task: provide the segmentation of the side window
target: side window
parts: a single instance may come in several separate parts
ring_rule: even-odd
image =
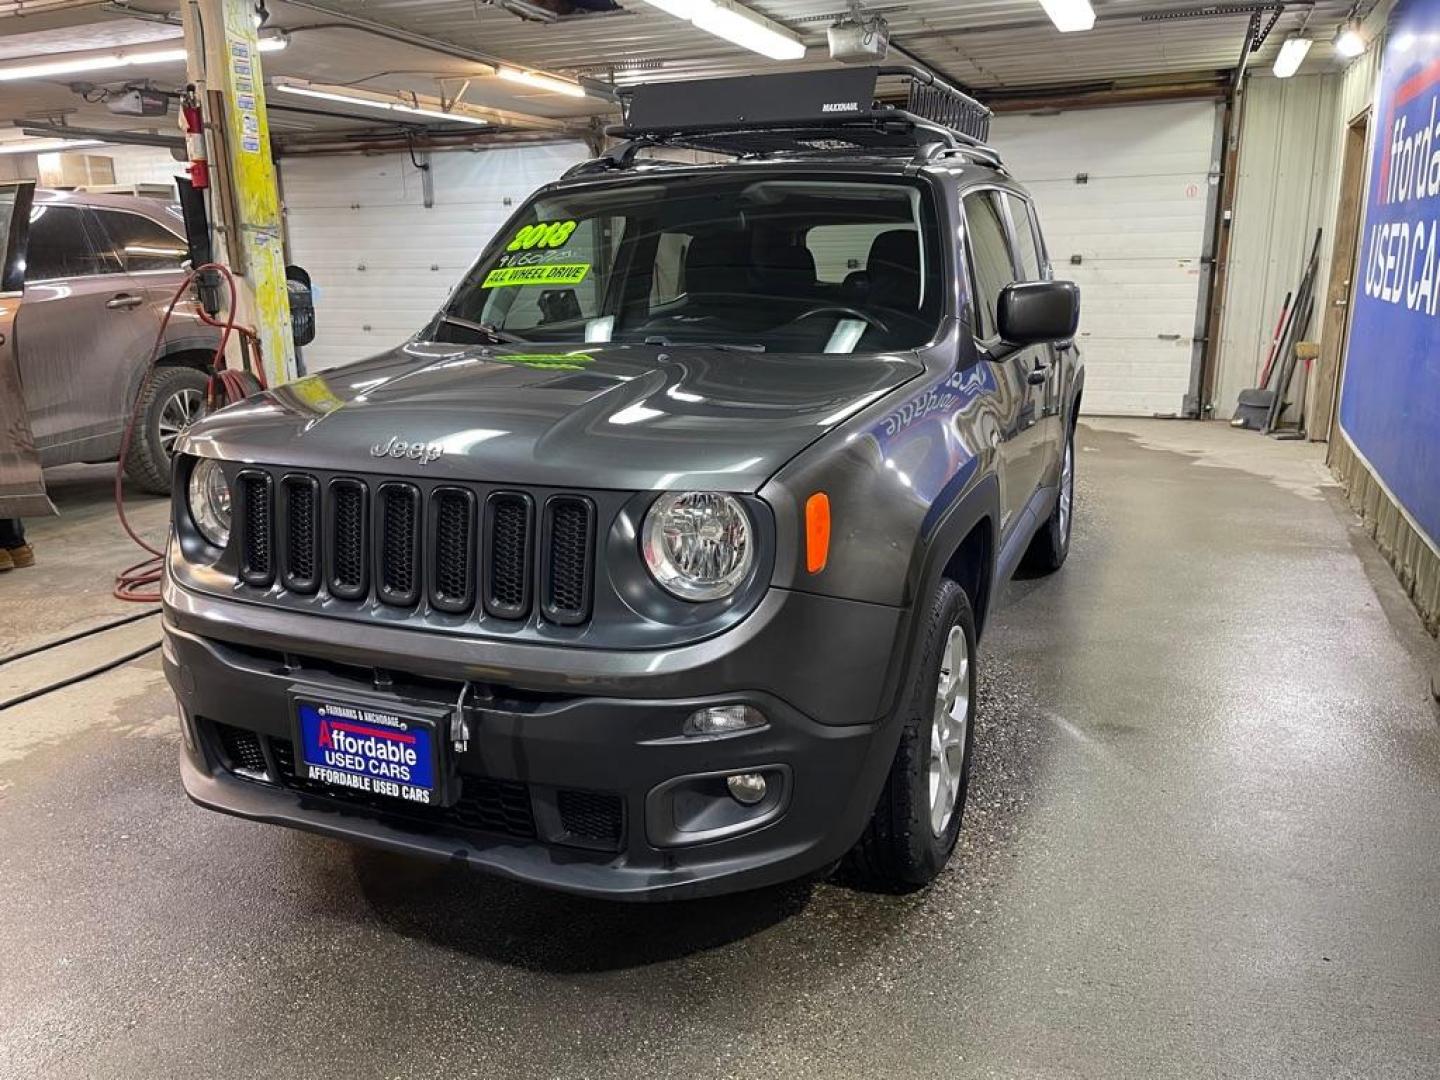
[[[1022,276],[1022,280],[1029,281],[1042,280],[1049,277],[1044,257],[1037,243],[1037,230],[1029,202],[1013,195],[1006,195],[1015,231]]]
[[[963,202],[974,293],[975,331],[983,340],[997,336],[996,315],[999,293],[1016,279],[1013,260],[996,192],[985,191],[967,195]]]
[[[189,257],[185,241],[154,221],[139,214],[96,208],[94,213],[101,226],[101,233],[109,242],[109,248],[129,272],[180,270],[182,263]]]
[[[119,266],[98,253],[91,243],[80,207],[46,204],[32,208],[27,255],[26,280],[30,282],[71,277],[87,276],[118,271]]]

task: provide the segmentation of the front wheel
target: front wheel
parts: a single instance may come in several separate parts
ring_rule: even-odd
[[[1051,515],[1036,533],[1026,554],[1025,560],[1027,567],[1040,573],[1051,573],[1059,569],[1066,561],[1070,544],[1074,507],[1074,424],[1068,428],[1062,456],[1058,495]]]
[[[973,740],[976,697],[976,636],[973,612],[964,590],[951,581],[943,579],[933,598],[919,652],[903,707],[901,739],[887,781],[867,829],[848,858],[851,867],[872,884],[891,889],[910,890],[930,883],[947,864],[957,840],[967,793]]]
[[[138,419],[125,466],[127,478],[143,490],[156,494],[166,494],[170,491],[171,460],[175,442],[184,430],[203,415],[209,379],[205,373],[191,367],[162,367],[155,370],[144,388],[142,400],[138,405]]]

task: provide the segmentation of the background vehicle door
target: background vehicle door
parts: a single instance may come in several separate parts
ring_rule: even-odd
[[[1063,366],[1064,351],[1070,347],[1067,342],[1062,346],[1047,344],[1035,347],[1035,365],[1043,367],[1046,377],[1039,389],[1042,435],[1045,446],[1045,457],[1039,482],[1043,484],[1058,484],[1058,467],[1064,442],[1063,394],[1064,390]],[[1020,281],[1050,280],[1053,274],[1041,237],[1033,206],[1028,200],[1007,191],[1004,198],[1010,213],[1015,251],[1019,261]]]
[[[183,221],[174,215],[174,229],[168,228],[147,215],[121,208],[96,206],[91,208],[93,220],[99,224],[98,239],[108,254],[122,266],[136,292],[144,296],[151,324],[147,331],[151,338],[147,345],[147,355],[170,303],[186,275],[185,264],[189,257],[188,246],[182,235]],[[199,321],[197,306],[186,297],[174,310],[166,330],[166,352],[183,349],[214,350],[219,332]],[[156,201],[156,217],[170,217],[168,205]]]
[[[143,292],[104,242],[88,208],[65,202],[37,203],[31,210],[24,305],[17,324],[20,368],[36,442],[48,463],[111,454],[131,403],[129,396],[136,367],[148,358],[156,328]]]
[[[34,188],[33,182],[0,183],[0,517],[34,517],[54,512],[47,497],[26,409],[16,353],[15,325],[23,291],[29,214]]]
[[[1040,350],[1027,347],[1000,361],[981,361],[991,365],[998,387],[998,426],[1003,534],[1008,532],[1041,482],[1046,456],[1043,422],[1044,374],[1038,386],[1031,378]],[[1001,289],[1018,279],[1018,266],[1009,235],[1008,216],[999,191],[986,189],[965,194],[963,201],[973,294],[974,332],[981,349],[996,349],[1000,344],[996,321],[997,301]]]

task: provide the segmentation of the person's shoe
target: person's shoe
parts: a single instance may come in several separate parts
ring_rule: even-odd
[[[15,568],[15,564],[8,550],[0,548],[0,572],[8,571]]]
[[[27,543],[15,548],[5,549],[6,558],[12,568],[26,568],[34,565],[35,559],[33,547]]]

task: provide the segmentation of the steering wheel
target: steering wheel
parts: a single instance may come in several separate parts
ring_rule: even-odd
[[[837,315],[862,321],[883,333],[889,333],[889,327],[880,319],[874,315],[853,307],[844,305],[821,305],[806,310],[791,320],[792,325],[811,318],[829,315]]]

